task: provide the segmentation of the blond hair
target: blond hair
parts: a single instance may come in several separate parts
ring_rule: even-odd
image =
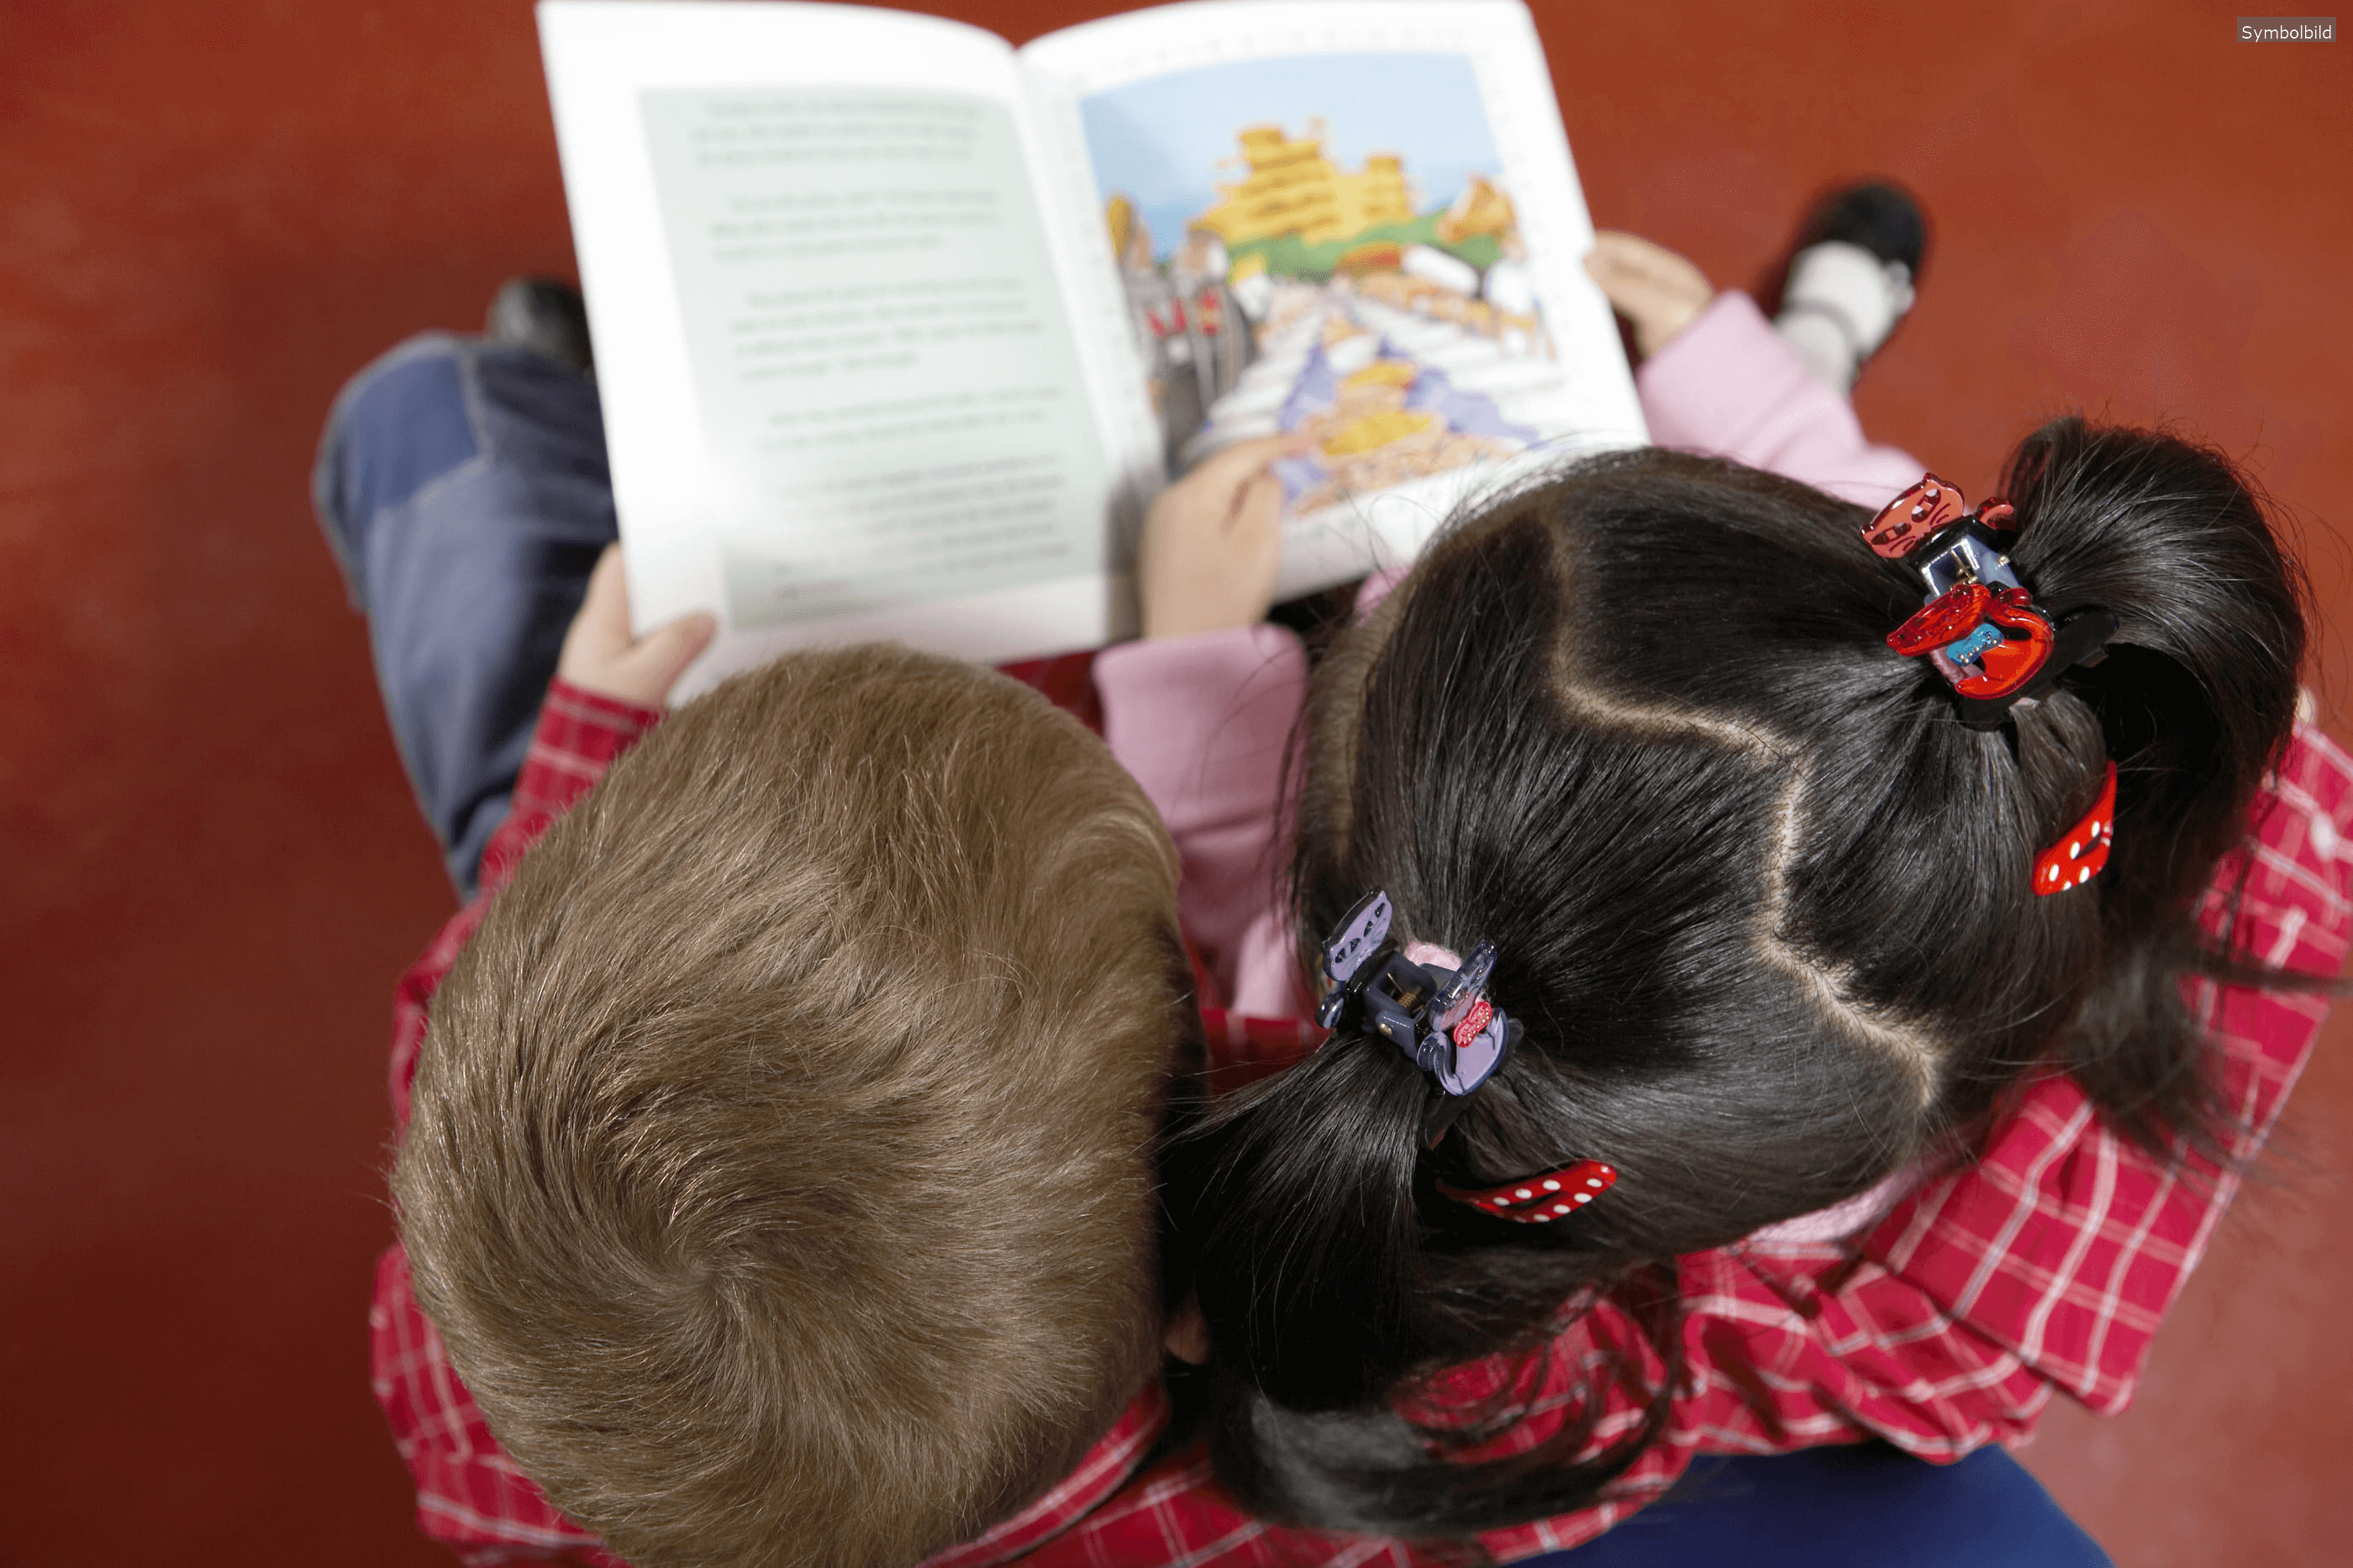
[[[975,667],[886,646],[796,655],[723,686],[667,721],[527,856],[438,994],[392,1183],[418,1296],[501,1442],[555,1503],[637,1564],[905,1563],[983,1531],[1065,1474],[1155,1369],[1160,1330],[1153,1150],[1170,1064],[1198,1030],[1176,921],[1174,852],[1150,805],[1096,739],[1028,688]]]

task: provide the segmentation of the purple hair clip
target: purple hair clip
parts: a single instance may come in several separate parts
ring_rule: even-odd
[[[1394,909],[1386,892],[1375,890],[1352,908],[1320,950],[1323,992],[1316,1020],[1327,1028],[1355,1026],[1388,1041],[1435,1079],[1447,1097],[1433,1138],[1460,1112],[1461,1101],[1484,1085],[1507,1058],[1519,1028],[1484,995],[1497,954],[1492,943],[1481,943],[1465,961],[1445,949],[1418,943],[1401,951],[1388,941]]]

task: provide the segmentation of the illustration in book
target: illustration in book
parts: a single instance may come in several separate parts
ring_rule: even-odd
[[[1278,465],[1289,515],[1298,516],[1468,464],[1513,456],[1551,434],[1546,408],[1559,395],[1559,374],[1470,60],[1455,54],[1306,55],[1179,71],[1090,96],[1080,106],[1100,197],[1171,468],[1179,472],[1233,440],[1283,432],[1303,437],[1308,450]]]

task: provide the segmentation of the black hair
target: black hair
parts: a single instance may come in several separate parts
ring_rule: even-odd
[[[1436,1088],[1393,1047],[1341,1034],[1296,1068],[1219,1108],[1169,1152],[1168,1182],[1210,1340],[1211,1445],[1220,1475],[1248,1505],[1293,1522],[1413,1535],[1460,1534],[1583,1507],[1662,1431],[1680,1364],[1673,1259],[1852,1196],[1926,1155],[1963,1158],[2006,1092],[2035,1071],[2069,1071],[2117,1131],[2167,1161],[2222,1141],[2181,975],[2242,968],[2199,936],[2193,910],[2290,730],[2306,638],[2306,593],[2251,489],[2221,454],[2173,437],[2060,419],[2027,438],[2007,468],[2018,571],[2052,616],[2096,605],[2119,622],[2108,654],[1992,731],[1964,728],[1943,678],[1883,641],[1921,602],[1916,577],[1861,544],[1868,512],[1793,481],[1656,448],[1591,459],[1452,525],[1389,599],[1322,662],[1313,689],[1293,883],[1303,947],[1375,887],[1393,895],[1400,940],[1500,950],[1489,994],[1526,1029],[1523,1044],[1435,1150],[1418,1136]],[[1540,1448],[1506,1462],[1447,1464],[1390,1402],[1433,1370],[1497,1352],[1539,1353],[1564,1314],[1608,1295],[1633,1312],[1666,1368],[1663,1380],[1618,1367],[1648,1411],[1641,1427],[1580,1464],[1601,1400]],[[1582,1157],[1616,1165],[1617,1187],[1569,1223],[1514,1226],[1439,1196],[1436,1181],[1484,1187]],[[2088,886],[2038,898],[2031,864],[2092,806],[2113,756],[2120,775],[2112,859]]]

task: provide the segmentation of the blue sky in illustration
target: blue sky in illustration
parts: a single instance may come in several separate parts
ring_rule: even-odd
[[[1470,59],[1459,54],[1378,54],[1303,56],[1218,65],[1164,75],[1087,97],[1080,108],[1100,195],[1125,194],[1144,214],[1163,255],[1181,237],[1185,221],[1220,200],[1216,183],[1239,179],[1244,172],[1236,134],[1247,125],[1272,122],[1296,137],[1318,115],[1326,121],[1326,155],[1345,171],[1360,169],[1367,153],[1399,153],[1422,211],[1452,201],[1470,173],[1497,174],[1498,163]]]

